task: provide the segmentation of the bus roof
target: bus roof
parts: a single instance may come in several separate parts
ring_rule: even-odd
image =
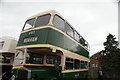
[[[50,10],[48,11],[47,11],[40,13],[37,14],[32,16],[29,18],[28,19],[34,18],[42,15],[49,14],[53,15],[57,14],[58,15],[64,19],[62,15],[60,14],[55,10]]]

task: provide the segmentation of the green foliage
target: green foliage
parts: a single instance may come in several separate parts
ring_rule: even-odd
[[[99,58],[100,64],[105,70],[115,71],[119,69],[120,71],[120,49],[118,47],[118,43],[119,45],[118,40],[117,42],[115,36],[111,35],[113,34],[109,34],[106,39],[107,39],[106,42],[103,43],[105,50],[103,50],[102,49],[101,54],[104,54]]]

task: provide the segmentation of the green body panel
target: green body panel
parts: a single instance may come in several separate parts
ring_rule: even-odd
[[[47,39],[48,34],[48,30],[50,29],[41,29],[37,30],[33,30],[36,31],[35,34],[31,34],[31,35],[28,33],[32,31],[24,32],[26,33],[21,33],[17,46],[22,46],[36,44],[45,44]],[[32,42],[24,43],[24,40],[25,38],[36,37],[34,36],[38,37],[37,41]]]
[[[75,78],[80,79],[78,78],[83,79],[85,79],[87,76],[88,71],[79,71],[75,72],[63,73],[63,79],[71,79]]]
[[[60,76],[58,75],[62,69],[62,67],[60,67],[60,66],[56,68],[57,67],[44,66],[39,67],[41,66],[36,67],[38,66],[34,67],[36,66],[32,67],[34,66],[26,66],[30,71],[31,69],[31,74],[33,78],[35,76],[33,75],[38,75],[36,79],[36,80],[39,79],[37,80],[41,79],[39,78],[44,79],[56,77],[57,78]]]
[[[65,79],[70,80],[68,79],[72,80],[77,79],[75,78],[80,79],[84,79],[86,77],[87,73],[87,71],[81,71],[73,72],[65,73],[61,73],[62,69],[62,67],[57,67],[43,66],[39,67],[41,66],[37,67],[38,66],[34,67],[36,66],[32,67],[34,66],[24,66],[27,70],[14,69],[13,71],[13,75],[15,76],[19,76],[16,78],[19,80],[24,80],[22,79],[27,80],[28,80],[28,76],[29,74],[30,78],[29,76],[30,79],[39,80],[67,80]]]
[[[41,80],[39,79],[44,80],[51,80],[57,78],[55,79],[61,78],[60,75],[61,77],[60,73],[61,75],[60,71],[61,73],[62,67],[59,67],[55,68],[57,67],[43,66],[23,66],[27,69],[25,70],[20,69],[22,70],[19,69],[13,69],[13,75],[18,76],[17,79],[22,79],[20,80],[24,79],[28,79],[28,75],[30,74],[30,77],[29,78],[34,78],[36,80]]]
[[[51,28],[42,28],[44,29],[33,30],[36,32],[33,34],[29,35],[30,30],[29,32],[21,33],[20,38],[18,42],[18,45],[16,46],[22,46],[36,44],[49,44],[60,47],[62,48],[73,52],[86,57],[89,57],[89,52],[85,49],[72,40],[71,39],[60,32],[55,30]],[[31,42],[23,43],[24,39],[27,38],[34,37],[34,36],[38,37],[37,41]]]

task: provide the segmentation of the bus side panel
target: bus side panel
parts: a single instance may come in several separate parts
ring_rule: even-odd
[[[64,35],[63,35],[59,32],[55,30],[51,29],[49,29],[47,41],[47,44],[49,44],[57,46],[62,48],[66,48],[64,46]]]
[[[87,76],[88,71],[77,71],[79,72],[74,72],[62,73],[63,77],[63,80],[66,79],[64,80],[69,79],[67,80],[71,79],[70,80],[78,79],[82,80],[80,79],[85,79]]]
[[[60,66],[59,69],[55,69],[55,67],[45,66],[41,67],[28,67],[29,70],[31,70],[31,78],[37,80],[52,80],[53,78],[57,78],[55,79],[59,78],[59,73],[60,73],[62,68]],[[59,70],[60,68],[60,72]]]
[[[47,44],[51,44],[65,49],[78,54],[86,57],[89,57],[89,52],[82,47],[78,44],[76,43],[72,40],[63,34],[53,29],[49,29],[47,41]]]
[[[78,44],[69,38],[65,36],[64,37],[64,43],[65,41],[64,46],[65,48],[70,51],[78,54],[86,57],[89,57],[89,52]]]

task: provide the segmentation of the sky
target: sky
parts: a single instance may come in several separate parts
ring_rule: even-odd
[[[0,37],[8,36],[11,37],[15,38],[17,40],[19,39],[20,33],[27,18],[28,18],[36,14],[40,13],[44,11],[51,10],[55,10],[61,14],[83,37],[87,40],[90,46],[90,56],[104,49],[103,42],[107,41],[106,40],[107,35],[110,33],[114,35],[118,40],[118,7],[117,0],[75,0],[77,1],[69,0],[43,0],[45,1],[39,0],[0,0]]]

